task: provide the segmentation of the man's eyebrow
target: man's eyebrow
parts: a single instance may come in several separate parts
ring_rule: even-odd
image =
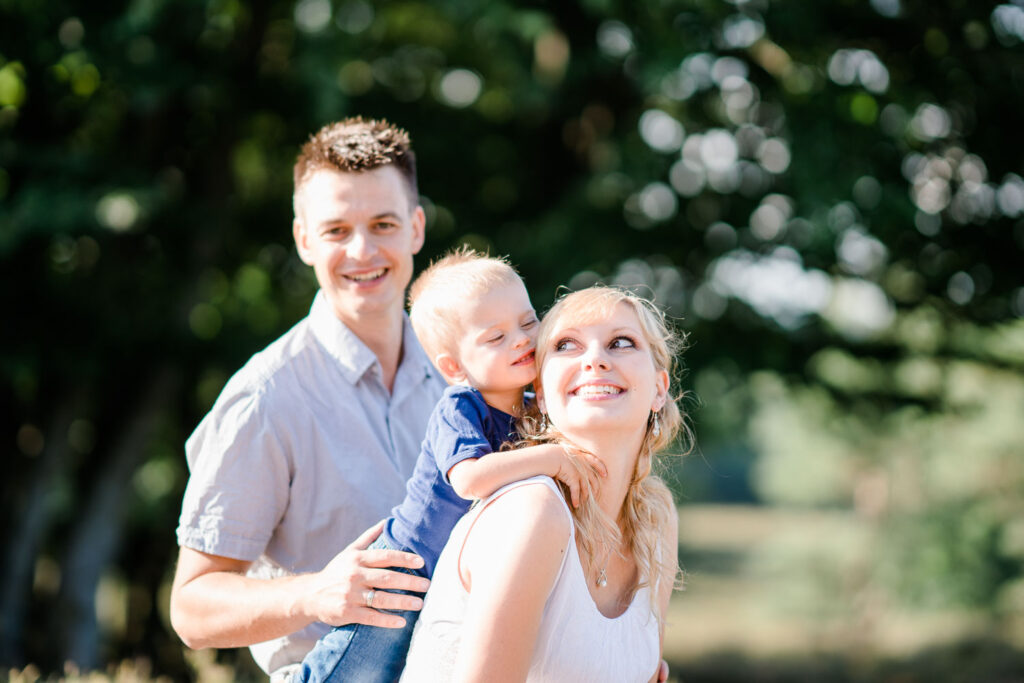
[[[330,217],[322,220],[320,224],[325,225],[349,224],[352,222],[343,216],[339,216],[335,217]],[[391,218],[397,220],[401,220],[401,216],[398,212],[392,211],[387,211],[375,215],[371,217],[371,220],[378,220],[387,218]]]

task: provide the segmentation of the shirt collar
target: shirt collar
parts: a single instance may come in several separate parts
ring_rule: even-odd
[[[313,333],[331,356],[338,361],[345,379],[355,385],[359,380],[373,365],[378,363],[376,356],[363,341],[358,338],[335,314],[322,291],[318,291],[311,306],[309,317]]]
[[[340,365],[343,375],[351,384],[355,384],[374,366],[379,367],[379,362],[375,354],[336,316],[322,291],[318,291],[311,306],[309,317],[313,333],[327,351]],[[417,339],[407,315],[403,312],[402,357],[398,372],[402,374],[409,373],[417,379],[429,378],[435,370]]]
[[[399,369],[399,373],[410,373],[410,379],[421,381],[429,378],[437,372],[416,336],[407,314],[403,312],[403,342],[402,359]]]

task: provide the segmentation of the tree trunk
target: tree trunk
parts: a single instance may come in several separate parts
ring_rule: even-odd
[[[172,368],[164,367],[153,379],[133,415],[125,421],[125,427],[113,447],[112,455],[98,476],[70,540],[65,561],[58,624],[63,636],[63,660],[75,663],[80,670],[91,670],[100,666],[100,635],[96,615],[95,597],[98,584],[104,569],[113,562],[118,549],[125,523],[122,512],[130,490],[130,479],[141,461],[165,407],[173,400],[178,388],[179,380]]]
[[[5,570],[0,581],[0,664],[19,667],[23,665],[22,639],[27,605],[33,592],[33,578],[38,552],[50,526],[49,492],[54,488],[54,482],[67,465],[69,449],[67,435],[83,397],[77,393],[66,398],[53,413],[53,418],[47,431],[45,445],[27,487],[28,491],[21,514],[16,516],[9,544],[6,550],[3,565]]]

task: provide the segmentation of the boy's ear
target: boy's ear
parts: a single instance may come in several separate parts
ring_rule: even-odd
[[[447,353],[439,353],[434,360],[435,366],[440,370],[442,374],[449,383],[457,383],[466,380],[466,374],[460,363],[451,355]]]

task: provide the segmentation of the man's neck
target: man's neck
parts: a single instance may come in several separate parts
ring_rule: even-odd
[[[342,320],[349,330],[365,344],[377,358],[382,372],[382,380],[389,393],[392,391],[397,370],[402,358],[404,318],[400,312],[396,315],[384,316],[377,318],[360,320],[357,324],[352,321]]]

